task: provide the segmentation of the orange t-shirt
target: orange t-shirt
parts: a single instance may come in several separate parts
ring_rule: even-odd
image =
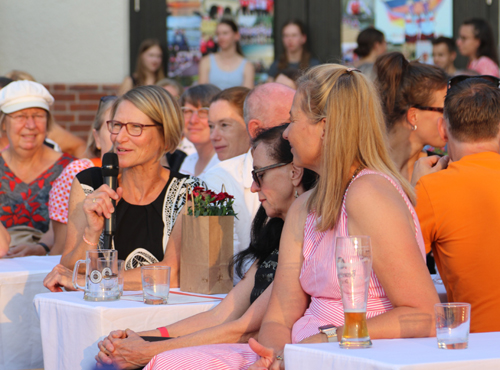
[[[437,266],[447,291],[448,302],[466,302],[471,304],[471,332],[483,332],[500,331],[500,154],[491,151],[466,156],[450,164],[447,169],[422,177],[416,186],[417,200],[416,211],[419,219],[427,251],[433,250]]]

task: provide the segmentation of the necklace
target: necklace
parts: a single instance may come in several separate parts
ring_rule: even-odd
[[[352,177],[351,178],[348,182],[346,186],[346,190],[348,188],[351,183],[356,177],[364,168],[363,164],[362,166],[361,164],[354,172]]]

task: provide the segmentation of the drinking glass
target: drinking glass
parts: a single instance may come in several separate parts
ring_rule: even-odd
[[[470,327],[470,319],[471,305],[468,303],[441,303],[435,304],[436,326],[436,335],[439,349],[468,349],[468,339]]]
[[[117,259],[117,250],[88,250],[86,253],[86,259],[77,261],[74,268],[73,275],[73,283],[76,287],[84,290],[84,299],[90,301],[110,301],[120,299],[120,292],[118,282]],[[84,262],[86,266],[85,281],[85,286],[78,285],[77,278],[79,267]]]
[[[142,266],[141,270],[143,293],[143,298],[145,303],[154,305],[159,304],[167,304],[170,286],[170,267],[166,266]]]
[[[124,280],[124,275],[125,261],[120,259],[117,260],[118,276],[118,281],[120,292],[120,296],[124,295],[123,294]]]
[[[342,301],[344,309],[345,323],[340,344],[340,348],[368,348],[373,346],[369,336],[366,323],[366,313],[367,301],[370,277],[372,269],[372,258],[370,240],[369,236],[350,236],[348,237],[337,237],[335,256],[338,280],[342,296]]]

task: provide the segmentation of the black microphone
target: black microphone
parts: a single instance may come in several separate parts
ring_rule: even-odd
[[[108,152],[104,154],[102,161],[102,169],[103,183],[107,185],[116,192],[117,186],[117,178],[119,171],[119,163],[118,158],[116,153]],[[113,236],[115,232],[116,226],[116,216],[114,211],[109,219],[105,218],[104,234],[104,238],[103,249],[111,249]],[[111,199],[112,205],[116,210],[116,201],[113,199]]]

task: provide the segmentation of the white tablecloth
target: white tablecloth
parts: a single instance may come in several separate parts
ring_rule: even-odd
[[[304,344],[286,345],[285,350],[285,364],[287,370],[320,369],[331,369],[354,370],[364,369],[377,370],[445,370],[449,369],[494,370],[500,369],[500,332],[493,333],[481,333],[471,334],[469,338],[469,348],[465,350],[448,350],[438,349],[436,338],[403,339],[385,340],[373,340],[373,347],[369,349],[340,349],[338,343]]]
[[[97,342],[114,330],[128,328],[135,331],[144,331],[167,325],[201,312],[208,310],[218,304],[224,295],[217,295],[201,298],[185,295],[180,292],[176,293],[172,291],[169,297],[169,305],[146,305],[141,300],[142,294],[111,302],[88,302],[83,300],[83,292],[48,293],[37,295],[33,302],[40,318],[45,370],[81,369],[85,370],[95,368],[95,356],[98,352]],[[126,295],[134,293],[125,292]],[[135,301],[124,299],[136,299]]]
[[[31,256],[9,259],[0,259],[0,369],[5,370],[43,368],[43,362],[39,321],[32,304],[33,299],[36,294],[49,291],[43,285],[43,279],[60,260],[60,256]]]

